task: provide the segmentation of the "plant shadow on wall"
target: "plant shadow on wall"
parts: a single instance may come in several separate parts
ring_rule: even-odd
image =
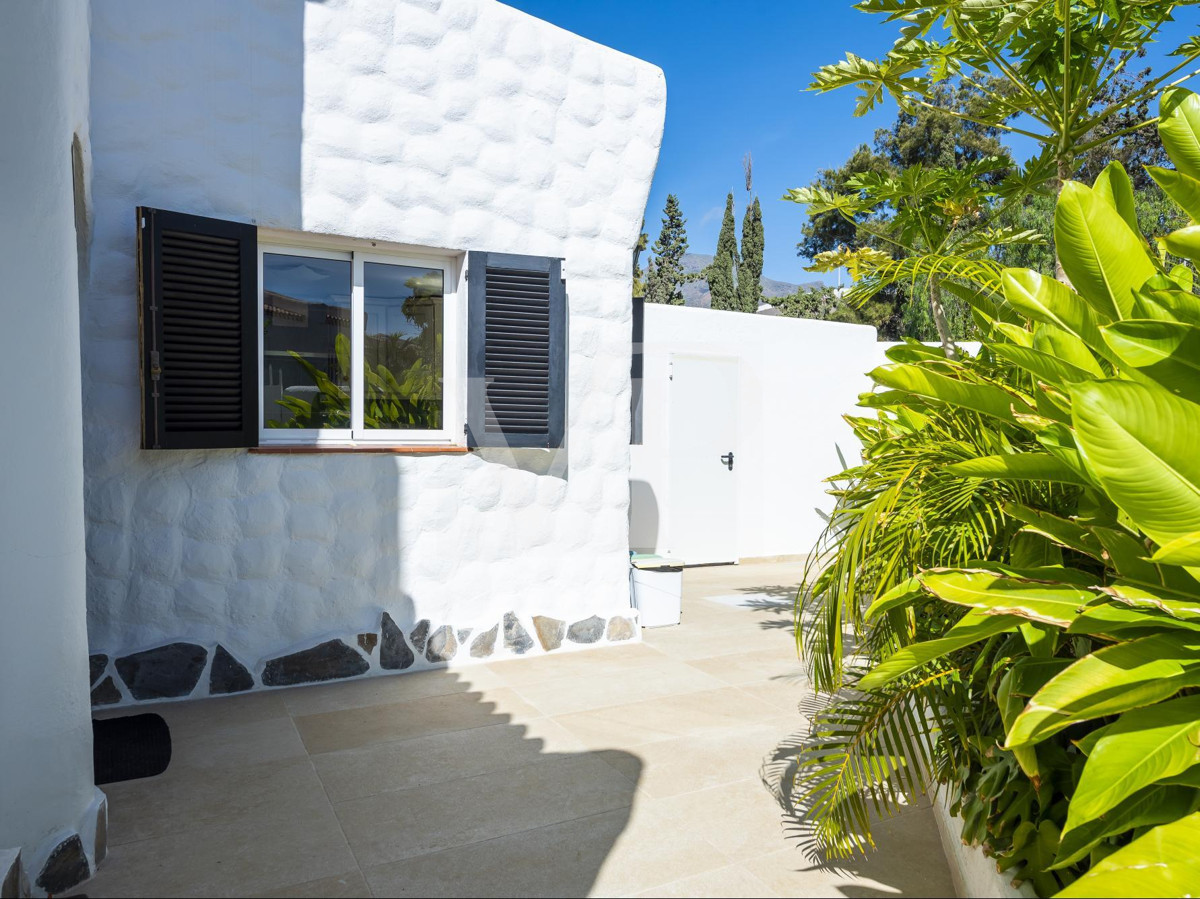
[[[1200,226],[1144,237],[1137,227],[1131,178],[1115,161],[1089,185],[1066,180],[1057,203],[1053,233],[1064,281],[1026,269],[974,272],[958,285],[977,315],[982,338],[978,356],[948,353],[913,342],[888,350],[890,362],[870,374],[883,391],[864,395],[861,403],[879,414],[852,420],[863,445],[863,462],[835,477],[837,504],[822,549],[797,600],[798,626],[815,684],[831,698],[798,753],[796,800],[829,857],[848,858],[874,847],[872,812],[901,810],[929,790],[942,788],[968,844],[982,845],[1009,879],[1030,883],[1040,896],[1189,895],[1200,875],[1193,847],[1200,836],[1200,474],[1195,447],[1200,439],[1200,302],[1195,291],[1194,266],[1200,263]],[[1147,171],[1192,222],[1200,220],[1200,95],[1175,87],[1161,97],[1159,133],[1175,169],[1152,167]]]
[[[348,879],[360,870],[374,895],[589,895],[597,886],[598,876],[629,821],[642,769],[641,760],[624,752],[565,752],[524,723],[509,689],[475,688],[471,672],[438,671],[305,687],[194,703],[171,703],[155,707],[171,727],[175,758],[163,775],[108,785],[111,856],[86,890],[93,895],[178,895],[190,890],[212,895],[257,893],[332,877]],[[229,863],[229,846],[249,844],[261,862],[250,867]]]

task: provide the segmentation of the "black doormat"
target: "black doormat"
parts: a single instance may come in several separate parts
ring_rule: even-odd
[[[170,732],[165,720],[159,714],[148,713],[93,721],[93,759],[96,785],[100,785],[154,776],[163,773],[170,763],[172,752]]]

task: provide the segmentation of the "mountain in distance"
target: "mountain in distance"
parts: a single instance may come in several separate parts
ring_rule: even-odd
[[[711,296],[707,282],[701,278],[684,284],[682,290],[686,306],[711,308]],[[800,285],[762,277],[763,296],[769,302],[770,298],[790,295],[802,287],[809,288],[823,285],[821,281],[810,281]],[[682,266],[685,273],[698,274],[712,262],[713,255],[689,253],[682,258]]]

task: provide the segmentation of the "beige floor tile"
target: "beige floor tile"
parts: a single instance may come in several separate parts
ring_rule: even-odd
[[[518,688],[526,685],[584,675],[589,676],[646,668],[666,663],[670,661],[656,650],[641,642],[610,646],[606,646],[535,657],[505,660],[491,663],[486,667],[504,684]]]
[[[438,669],[418,672],[383,675],[361,679],[282,690],[278,693],[292,715],[303,716],[383,704],[392,704],[466,692],[477,692],[503,686],[502,682],[485,665],[472,665],[459,670]]]
[[[808,721],[808,716],[817,705],[816,698],[812,688],[806,678],[785,675],[758,683],[744,683],[737,686],[746,695],[776,707],[779,711],[795,715],[799,721]]]
[[[346,836],[362,868],[491,839],[564,821],[627,807],[632,803],[636,781],[622,777],[592,754],[546,756],[537,764],[410,790],[391,792],[335,804],[335,809]]]
[[[482,692],[456,693],[390,704],[374,705],[295,717],[295,724],[308,751],[315,754],[443,733],[522,721],[540,717],[539,712],[523,701],[510,688],[501,688]]]
[[[366,797],[382,792],[413,788],[537,763],[552,753],[573,752],[584,748],[583,744],[567,730],[550,719],[540,718],[521,724],[501,724],[316,755],[313,762],[331,800],[337,802]]]
[[[362,874],[357,870],[337,876],[279,888],[256,894],[250,899],[371,899],[372,895]]]
[[[697,874],[635,894],[640,897],[678,897],[685,899],[692,897],[778,897],[784,895],[776,892],[760,879],[741,866],[731,865],[708,872]]]
[[[357,866],[331,808],[303,816],[280,815],[269,821],[235,821],[114,846],[95,877],[78,888],[89,897],[214,897],[241,896],[296,882],[304,883],[353,871]]]
[[[375,896],[613,896],[725,865],[725,859],[708,844],[662,839],[665,822],[650,812],[626,808],[522,832],[437,853],[365,869],[365,874]]]
[[[669,632],[665,630],[645,637],[646,644],[672,659],[689,661],[727,655],[733,650],[755,655],[768,654],[778,657],[787,651],[788,638],[780,633],[765,631],[752,624],[743,624],[736,628],[722,628],[714,630],[698,624],[681,624],[678,628]]]
[[[748,696],[736,688],[728,687],[723,689],[682,694],[651,700],[561,716],[554,719],[591,749],[636,747],[645,743],[688,735],[704,735],[777,717],[779,711],[774,707]]]
[[[172,756],[168,771],[185,767],[201,769],[228,769],[268,762],[283,762],[305,757],[305,749],[291,719],[285,716],[228,725],[218,719],[206,730],[199,720],[185,728],[171,728]]]
[[[724,686],[720,681],[687,665],[669,661],[664,663],[639,669],[614,671],[604,676],[583,675],[575,677],[547,680],[517,688],[520,695],[530,704],[547,716],[558,716],[666,696],[717,689]]]
[[[638,776],[640,791],[653,798],[669,797],[756,777],[777,746],[780,734],[786,723],[778,721],[772,724],[747,725],[709,736],[690,736],[647,743],[629,752],[598,752],[606,762],[629,777]]]
[[[698,659],[689,663],[695,667],[731,685],[760,684],[776,678],[807,687],[807,674],[803,664],[790,650],[790,641],[779,641],[782,645],[776,647],[775,651],[752,653],[741,652]]]
[[[154,837],[191,831],[201,827],[239,822],[268,822],[281,818],[302,818],[328,810],[330,806],[325,790],[307,758],[223,768],[171,767],[161,776],[109,784],[103,787],[108,799],[108,842],[114,846]]]
[[[671,830],[680,839],[705,839],[717,847],[731,860],[738,861],[776,850],[788,844],[787,823],[784,811],[766,786],[756,776],[741,781],[652,801],[654,810],[670,821]]]

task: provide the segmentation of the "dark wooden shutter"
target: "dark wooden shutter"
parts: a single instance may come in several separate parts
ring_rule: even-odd
[[[562,447],[564,439],[566,412],[566,358],[567,308],[560,260],[556,258],[476,252],[468,253],[468,444],[473,447]]]
[[[143,449],[235,448],[257,445],[258,426],[257,415],[257,231],[255,226],[148,208],[138,207],[140,337],[142,360],[142,445]]]

